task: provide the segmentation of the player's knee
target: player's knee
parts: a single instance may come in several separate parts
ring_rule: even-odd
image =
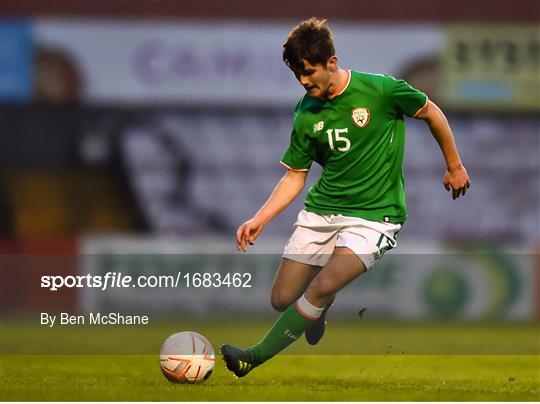
[[[273,291],[271,297],[271,304],[274,309],[279,312],[282,312],[288,308],[292,303],[289,298],[283,294],[278,292]]]
[[[316,277],[312,282],[309,287],[311,295],[317,296],[319,298],[324,299],[329,298],[333,296],[337,293],[335,281],[334,283],[332,279],[325,277]]]
[[[273,300],[275,299],[271,300],[271,304],[272,306],[276,311],[281,312],[285,311],[289,305],[285,302],[281,300]]]

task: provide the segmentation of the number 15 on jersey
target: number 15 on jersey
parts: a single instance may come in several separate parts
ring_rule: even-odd
[[[348,128],[343,128],[341,129],[329,129],[325,132],[327,132],[328,139],[330,150],[336,150],[335,144],[337,146],[337,150],[341,152],[345,152],[349,150],[351,146],[350,140],[346,137],[340,135],[348,133]],[[341,142],[341,147],[339,142]]]

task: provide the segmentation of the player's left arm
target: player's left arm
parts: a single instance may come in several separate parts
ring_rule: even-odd
[[[448,191],[452,190],[452,195],[453,199],[459,198],[461,195],[465,195],[466,191],[470,186],[470,181],[468,173],[463,164],[459,155],[449,123],[444,114],[438,106],[430,100],[428,100],[425,107],[420,110],[414,118],[423,120],[426,122],[439,145],[446,162],[447,166],[443,181],[445,189]]]

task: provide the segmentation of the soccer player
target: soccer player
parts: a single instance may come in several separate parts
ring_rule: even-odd
[[[291,31],[283,47],[283,59],[306,92],[295,108],[290,145],[280,162],[287,170],[268,199],[254,216],[239,227],[237,234],[237,248],[245,252],[248,245],[252,245],[268,223],[288,206],[303,189],[308,170],[314,160],[324,168],[321,177],[308,193],[303,210],[299,214],[294,231],[286,246],[271,292],[271,304],[277,310],[283,312],[264,338],[246,351],[227,344],[220,348],[228,369],[242,377],[287,347],[304,333],[309,343],[316,344],[325,332],[325,315],[337,292],[360,275],[373,267],[386,251],[396,246],[398,233],[407,217],[402,166],[405,138],[404,115],[425,121],[439,145],[447,166],[443,181],[445,187],[455,199],[465,194],[470,185],[468,174],[460,159],[448,122],[441,110],[424,94],[403,81],[390,76],[345,70],[338,66],[332,35],[324,20],[313,18],[302,22]]]

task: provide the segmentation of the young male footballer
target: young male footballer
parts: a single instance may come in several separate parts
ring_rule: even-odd
[[[290,144],[280,163],[288,170],[265,203],[253,217],[240,226],[237,232],[237,248],[245,252],[248,244],[252,245],[268,223],[288,206],[303,189],[307,175],[313,160],[323,167],[322,175],[308,193],[303,210],[299,213],[294,232],[288,242],[272,288],[271,305],[282,313],[265,337],[257,344],[246,350],[223,344],[221,350],[228,369],[241,377],[274,356],[300,337],[304,332],[309,344],[317,344],[325,332],[325,314],[337,292],[360,275],[373,267],[383,254],[397,245],[397,235],[407,218],[402,165],[405,140],[404,115],[426,122],[442,151],[447,167],[444,177],[444,187],[451,192],[454,200],[464,194],[471,184],[467,172],[461,161],[447,120],[441,110],[422,93],[403,81],[390,76],[345,70],[338,66],[332,35],[324,20],[313,18],[302,22],[291,31],[283,47],[283,60],[307,92],[296,105]]]

